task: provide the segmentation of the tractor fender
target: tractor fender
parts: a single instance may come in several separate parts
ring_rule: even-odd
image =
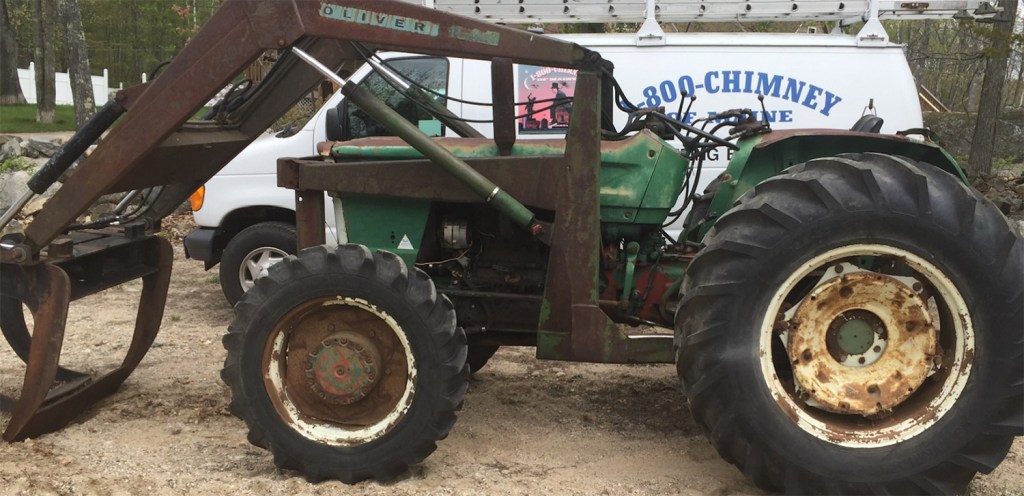
[[[858,153],[873,152],[906,157],[931,164],[952,174],[967,184],[967,178],[962,168],[948,152],[935,143],[911,139],[906,136],[828,129],[796,129],[777,131],[742,139],[737,144],[740,148],[735,151],[721,179],[721,183],[713,199],[705,222],[701,230],[701,238],[717,219],[733,206],[738,198],[756,185],[790,167],[813,159],[848,153]]]

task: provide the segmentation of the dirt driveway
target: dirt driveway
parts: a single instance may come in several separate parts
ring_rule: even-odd
[[[535,361],[530,349],[503,349],[472,381],[458,424],[433,455],[396,482],[385,484],[371,481],[348,487],[336,482],[309,484],[293,473],[276,471],[268,453],[246,443],[244,424],[227,413],[228,391],[218,377],[225,353],[219,341],[233,315],[221,296],[216,277],[182,255],[179,243],[162,333],[153,349],[121,391],[60,432],[21,443],[0,444],[0,493],[5,494],[488,494],[682,494],[760,494],[735,467],[720,460],[688,413],[672,366],[621,366]],[[63,362],[81,370],[104,370],[118,361],[126,350],[140,285],[135,282],[73,304]],[[1024,494],[1024,442],[1018,440],[1005,463],[993,474],[975,479],[971,495]],[[0,360],[0,389],[9,394],[16,390],[23,367],[4,345]]]

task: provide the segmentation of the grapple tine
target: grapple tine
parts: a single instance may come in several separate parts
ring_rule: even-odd
[[[169,241],[158,237],[149,237],[130,244],[140,252],[139,263],[135,268],[143,281],[135,328],[129,349],[120,366],[94,380],[88,376],[60,367],[59,360],[70,300],[133,279],[132,272],[115,272],[105,280],[80,281],[69,279],[67,269],[49,263],[28,267],[4,266],[2,293],[5,300],[2,310],[10,311],[18,306],[10,304],[12,299],[24,303],[32,312],[35,325],[27,355],[27,369],[21,395],[14,404],[11,418],[2,436],[6,441],[16,441],[61,429],[95,402],[114,393],[137,366],[150,348],[159,330],[169,285],[173,252]],[[17,325],[20,316],[7,315],[0,323],[6,324],[4,334],[19,356],[24,359],[24,335]],[[113,249],[105,258],[115,258],[121,253]]]
[[[34,326],[21,395],[14,405],[11,418],[2,437],[8,441],[21,439],[24,428],[34,414],[44,402],[56,376],[63,339],[70,297],[70,282],[68,276],[58,267],[47,263],[35,266],[6,271],[3,278],[6,286],[14,286],[8,294],[25,303],[33,314]]]

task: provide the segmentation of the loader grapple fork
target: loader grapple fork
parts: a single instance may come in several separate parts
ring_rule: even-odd
[[[299,47],[336,72],[352,72],[363,59],[349,42],[368,43],[375,49],[414,50],[422,53],[490,60],[512,56],[520,63],[575,68],[601,63],[598,55],[580,46],[399,1],[387,0],[225,0],[205,26],[151,82],[119,92],[30,182],[30,190],[0,217],[1,230],[35,194],[41,194],[110,127],[91,155],[82,158],[67,180],[74,187],[60,187],[25,227],[20,236],[0,238],[0,327],[15,352],[27,364],[21,397],[0,402],[11,407],[12,416],[2,437],[10,442],[61,428],[94,402],[114,392],[138,364],[156,337],[167,293],[172,254],[169,242],[154,236],[162,220],[322,80],[322,75],[285,52],[271,71],[237,104],[210,121],[188,122],[189,118],[265,51]],[[132,343],[121,366],[96,380],[59,366],[69,302],[138,278],[144,281]],[[89,231],[70,225],[102,195],[158,187],[162,189],[127,226]],[[35,328],[30,332],[24,318],[22,304],[30,310]],[[300,238],[310,230],[299,226]]]
[[[54,431],[68,424],[82,411],[99,400],[114,393],[140,362],[153,343],[159,329],[170,280],[172,249],[168,241],[160,237],[146,236],[135,239],[111,236],[106,232],[83,231],[69,237],[75,244],[75,256],[34,265],[0,265],[0,328],[14,352],[27,364],[20,398],[0,397],[3,409],[10,411],[11,417],[2,435],[5,441],[16,441]],[[118,367],[97,378],[59,366],[60,357],[70,302],[138,278],[142,278],[143,284],[133,336],[126,356]],[[30,334],[21,308],[22,304],[30,310],[34,325]]]

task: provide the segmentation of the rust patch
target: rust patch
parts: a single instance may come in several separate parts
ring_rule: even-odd
[[[796,383],[826,410],[839,413],[852,413],[868,416],[890,410],[905,401],[925,380],[932,367],[932,358],[937,354],[938,344],[926,303],[906,285],[896,279],[877,273],[862,272],[844,275],[826,282],[812,291],[799,306],[792,319],[787,345]],[[850,354],[840,346],[839,331],[846,322],[856,319],[864,322],[872,329],[874,342],[858,354]],[[904,329],[920,329],[911,333]]]

